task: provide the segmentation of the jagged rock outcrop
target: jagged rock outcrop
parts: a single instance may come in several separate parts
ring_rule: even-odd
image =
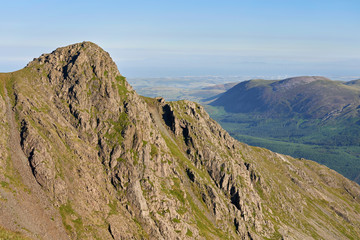
[[[61,232],[64,239],[264,239],[299,239],[303,238],[348,239],[360,237],[360,187],[325,167],[310,161],[296,159],[237,142],[214,121],[208,115],[200,105],[188,101],[166,102],[161,98],[154,99],[138,96],[120,73],[108,54],[92,42],[85,42],[61,48],[33,60],[22,70],[9,74],[1,75],[1,90],[0,113],[14,115],[18,132],[12,131],[6,119],[0,121],[1,144],[0,169],[2,214],[7,213],[10,204],[6,198],[10,193],[15,196],[21,184],[28,185],[21,176],[8,174],[16,162],[11,150],[13,146],[6,140],[8,136],[19,134],[18,144],[26,158],[29,171],[54,211],[54,222],[58,217],[62,221],[53,232]],[[21,216],[14,216],[6,223],[0,221],[2,226],[12,231],[18,231],[32,238],[47,238],[31,224],[25,231],[21,224],[15,224]],[[3,105],[12,104],[13,111],[5,111]]]

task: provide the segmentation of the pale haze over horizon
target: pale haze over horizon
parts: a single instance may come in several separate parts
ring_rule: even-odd
[[[0,72],[10,72],[23,68],[28,62],[44,53],[48,53],[59,47],[82,41],[91,41],[108,51],[118,66],[121,73],[127,77],[202,76],[206,75],[239,76],[277,76],[318,75],[332,77],[360,78],[360,1],[284,0],[206,1],[202,0],[190,1],[57,1],[1,1],[0,29],[2,34],[0,40]]]

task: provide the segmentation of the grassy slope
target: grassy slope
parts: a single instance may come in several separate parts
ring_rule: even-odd
[[[214,103],[225,107],[208,107],[209,113],[228,131],[239,140],[255,146],[265,147],[277,152],[314,160],[327,166],[339,172],[345,176],[360,183],[360,127],[358,118],[359,90],[356,86],[358,81],[346,83],[327,80],[316,81],[290,88],[286,84],[282,85],[280,81],[255,80],[239,85],[227,92]],[[326,113],[331,113],[331,119],[324,121]],[[347,108],[341,109],[349,103],[353,103]],[[281,90],[283,86],[287,90]]]
[[[346,85],[358,88],[360,88],[360,79],[356,80],[345,82],[343,83]]]
[[[355,107],[360,103],[359,94],[359,89],[337,82],[329,80],[323,80],[315,81],[305,84],[297,84],[296,81],[288,83],[282,83],[282,81],[254,80],[245,82],[239,84],[225,93],[211,104],[214,106],[223,106],[227,112],[238,113],[256,113],[272,117],[276,116],[285,117],[290,117],[294,114],[300,114],[304,118],[321,118],[335,109],[341,110],[344,106],[350,103]]]
[[[241,141],[254,146],[264,147],[276,152],[290,155],[294,157],[301,158],[312,159],[333,169],[350,179],[360,183],[360,168],[359,164],[360,154],[360,129],[354,125],[349,126],[349,120],[336,122],[331,125],[321,126],[317,120],[312,121],[301,119],[268,119],[258,118],[250,114],[236,114],[226,113],[222,108],[208,106],[207,109],[211,116],[221,124],[232,136]]]

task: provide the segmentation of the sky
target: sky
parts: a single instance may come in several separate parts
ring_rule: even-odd
[[[105,0],[99,1],[16,0],[12,1],[0,0],[1,6],[0,13],[0,72],[10,72],[23,68],[28,62],[44,53],[48,53],[59,47],[82,41],[92,41],[108,51],[124,76],[132,77],[216,76],[279,76],[320,75],[329,77],[360,78],[360,0],[354,0],[236,0],[186,0],[142,1],[138,0],[116,1]]]

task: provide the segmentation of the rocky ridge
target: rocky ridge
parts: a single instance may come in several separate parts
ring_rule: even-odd
[[[0,221],[1,227],[34,239],[47,239],[46,233],[35,226],[23,223],[27,213],[11,215],[13,207],[26,208],[17,199],[27,194],[30,201],[44,194],[44,210],[39,221],[53,230],[59,239],[300,239],[304,238],[327,239],[352,239],[360,237],[360,187],[333,171],[311,161],[295,159],[263,149],[245,145],[235,140],[214,121],[208,115],[200,105],[188,101],[166,102],[161,98],[154,99],[138,96],[120,73],[108,53],[93,43],[83,42],[58,49],[33,60],[23,69],[13,73],[1,75],[0,110],[3,115],[14,116],[0,120],[0,147],[5,150],[0,152],[0,185],[1,217],[6,216],[6,221]],[[13,153],[18,145],[27,163],[17,161],[18,156]],[[32,184],[24,177],[27,170],[37,185]],[[6,104],[12,107],[6,111]],[[11,136],[18,137],[11,141]]]

